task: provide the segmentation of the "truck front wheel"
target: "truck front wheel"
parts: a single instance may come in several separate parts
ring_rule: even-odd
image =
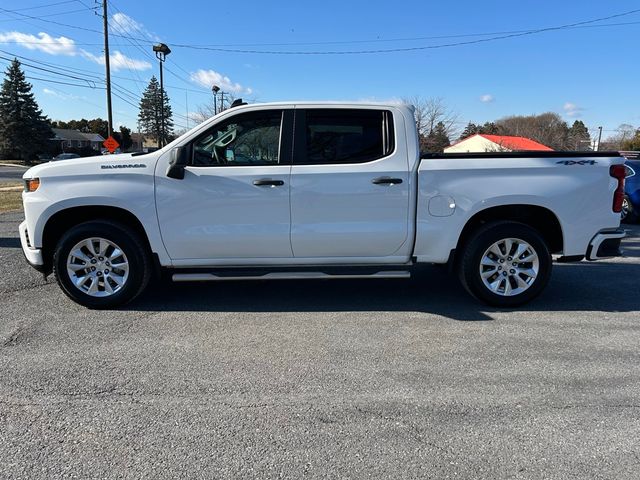
[[[100,309],[117,307],[130,301],[143,291],[150,279],[151,269],[149,255],[139,235],[127,226],[106,220],[83,223],[73,227],[60,238],[55,249],[53,261],[55,277],[62,290],[74,301],[89,308]]]
[[[548,282],[551,272],[552,260],[548,247],[538,231],[522,223],[504,221],[486,224],[473,233],[463,248],[462,255],[458,264],[460,280],[469,293],[488,304],[500,307],[512,307],[524,304],[539,295]]]

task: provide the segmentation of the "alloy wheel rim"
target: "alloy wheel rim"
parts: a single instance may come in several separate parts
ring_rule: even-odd
[[[485,251],[481,258],[479,269],[480,276],[485,287],[495,294],[506,297],[518,295],[529,289],[534,284],[539,272],[539,258],[535,249],[527,242],[521,239],[513,238],[505,238],[495,242]]]
[[[71,249],[67,257],[67,273],[73,285],[83,293],[92,297],[108,297],[117,293],[125,286],[129,275],[129,262],[123,250],[115,242],[99,237],[92,237],[81,240]]]

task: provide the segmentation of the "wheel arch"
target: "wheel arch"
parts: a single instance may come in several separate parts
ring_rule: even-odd
[[[64,233],[74,226],[89,221],[107,220],[121,224],[130,228],[139,235],[151,255],[152,253],[151,245],[146,231],[137,216],[125,208],[103,205],[92,205],[88,206],[78,206],[66,208],[58,211],[49,217],[43,229],[42,238],[42,250],[46,275],[52,272],[53,255],[56,245]]]
[[[493,221],[512,221],[522,223],[536,229],[543,237],[551,253],[558,253],[562,251],[564,246],[564,241],[562,227],[558,218],[550,209],[538,205],[526,204],[514,204],[510,205],[505,205],[489,207],[480,211],[475,213],[466,223],[458,239],[456,250],[464,246],[473,232],[483,225]]]

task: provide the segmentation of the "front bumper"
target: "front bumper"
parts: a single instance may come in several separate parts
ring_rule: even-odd
[[[596,234],[589,244],[586,254],[586,260],[597,260],[610,257],[621,256],[620,245],[621,241],[626,235],[625,231],[619,227],[618,229],[612,230],[602,231]]]
[[[41,272],[45,269],[43,256],[42,254],[42,250],[34,248],[29,244],[29,239],[27,227],[27,222],[23,221],[19,226],[19,232],[22,249],[27,262],[37,270]]]

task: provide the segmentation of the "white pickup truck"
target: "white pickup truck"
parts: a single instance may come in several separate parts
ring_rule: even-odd
[[[594,260],[620,254],[620,222],[625,172],[622,158],[616,153],[543,153],[420,155],[413,108],[405,105],[300,102],[244,105],[222,112],[159,150],[149,154],[125,154],[52,162],[31,168],[25,173],[24,222],[19,226],[22,248],[29,263],[46,275],[53,272],[62,290],[75,301],[90,308],[113,308],[137,297],[155,275],[167,272],[174,281],[214,281],[248,279],[369,278],[406,278],[417,263],[448,264],[458,273],[464,287],[477,298],[492,305],[510,307],[525,303],[540,293],[550,278],[553,253],[562,261]]]

